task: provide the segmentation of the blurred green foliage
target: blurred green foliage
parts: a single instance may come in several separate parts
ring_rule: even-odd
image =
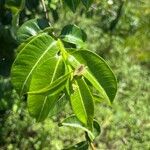
[[[131,1],[111,0],[107,0],[96,1],[88,11],[81,5],[75,13],[70,12],[68,7],[63,8],[62,3],[58,0],[51,0],[48,9],[50,13],[51,22],[59,35],[60,30],[59,29],[69,23],[74,23],[78,25],[86,31],[88,40],[86,47],[87,49],[91,49],[104,57],[112,68],[118,79],[118,93],[112,108],[104,105],[96,105],[97,113],[97,117],[102,127],[102,131],[101,136],[96,139],[95,146],[99,149],[136,149],[146,150],[150,149],[150,94],[149,90],[150,86],[150,45],[149,41],[150,37],[150,1],[148,0]],[[18,43],[11,35],[11,23],[12,15],[10,10],[5,7],[5,0],[1,0],[0,3],[0,83],[0,149],[16,150],[19,149],[29,149],[60,150],[64,144],[65,145],[73,144],[73,142],[79,142],[84,136],[80,130],[74,130],[66,128],[58,128],[57,121],[62,119],[67,114],[61,113],[58,118],[48,119],[42,123],[36,123],[28,114],[25,100],[20,102],[11,84],[9,78],[10,68],[15,56],[15,49]],[[25,20],[33,18],[34,14],[40,18],[44,15],[39,1],[33,0],[31,5],[29,5],[27,0],[26,3],[27,8],[21,12],[20,21],[21,25]]]

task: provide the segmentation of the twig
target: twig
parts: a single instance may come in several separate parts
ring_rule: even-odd
[[[52,26],[50,22],[50,20],[48,12],[46,7],[45,2],[46,1],[42,0],[41,1],[45,15],[45,17],[48,21],[49,25]]]
[[[90,143],[90,146],[92,150],[96,150],[94,144],[92,143]]]

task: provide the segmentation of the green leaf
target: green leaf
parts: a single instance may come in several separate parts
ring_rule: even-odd
[[[32,75],[39,64],[40,64],[47,60],[52,58],[53,57],[57,57],[58,50],[57,46],[57,42],[48,35],[46,34],[40,34],[33,38],[27,43],[24,43],[19,46],[18,51],[20,51],[20,52],[17,56],[12,67],[11,74],[13,84],[20,95],[20,96],[27,92],[29,88],[29,86],[31,79]]]
[[[103,102],[104,100],[102,96],[98,94],[94,93],[93,92],[93,97],[95,102]]]
[[[70,147],[62,149],[65,150],[88,150],[89,145],[88,142],[89,141],[84,141],[80,142]]]
[[[64,1],[70,9],[74,12],[75,12],[80,2],[80,0],[64,0]]]
[[[71,43],[77,45],[78,48],[79,46],[79,48],[84,46],[85,44],[84,42],[86,41],[87,37],[86,33],[80,28],[78,26],[74,25],[68,25],[64,27],[61,32],[60,38],[61,38],[66,42]]]
[[[83,6],[84,4],[87,9],[88,9],[94,1],[95,0],[81,0],[83,4]]]
[[[65,110],[65,107],[68,101],[68,100],[65,94],[64,94],[60,95],[60,96],[56,102],[53,108],[50,110],[49,115],[50,117],[56,115],[61,112]]]
[[[12,16],[12,24],[11,31],[12,35],[16,40],[16,33],[19,26],[19,20],[20,12],[24,9],[25,5],[25,0],[6,0],[5,5],[5,7],[11,10],[13,15]]]
[[[43,63],[39,65],[32,76],[32,78],[30,86],[29,93],[33,93],[28,95],[28,108],[30,115],[36,118],[38,122],[39,121],[42,121],[47,117],[51,110],[53,110],[54,107],[57,102],[59,97],[60,97],[60,93],[64,88],[64,86],[60,85],[62,87],[58,87],[58,85],[56,86],[60,89],[57,89],[50,91],[43,93],[43,92],[37,94],[35,91],[39,91],[39,89],[43,89],[46,87],[50,87],[53,83],[57,83],[54,81],[58,81],[58,77],[60,79],[63,75],[65,72],[65,66],[64,64],[61,56],[57,57],[53,57],[49,59]],[[58,91],[55,91],[56,90]]]
[[[15,14],[22,10],[24,8],[25,4],[25,0],[6,0],[5,5],[5,7],[11,9],[12,13]]]
[[[95,137],[99,136],[101,132],[101,128],[99,124],[96,120],[94,120],[93,125],[93,133]]]
[[[28,92],[28,94],[33,95],[42,95],[40,94],[45,95],[50,95],[48,94],[54,95],[58,93],[64,89],[65,85],[65,84],[67,81],[67,80],[69,77],[71,73],[68,73],[64,75],[57,79],[49,85],[45,87],[44,88],[39,90],[39,89],[36,91]]]
[[[74,82],[72,86],[73,86],[73,91],[70,96],[71,105],[74,112],[77,117],[80,121],[91,129],[92,129],[93,121],[94,111],[94,107],[93,98],[87,85],[83,78],[76,78]]]
[[[62,121],[59,125],[60,126],[66,126],[70,127],[79,128],[88,133],[88,135],[92,142],[100,133],[101,132],[100,127],[97,121],[95,119],[93,122],[93,129],[92,131],[87,128],[89,127],[86,127],[83,123],[79,121],[77,117],[75,115],[71,115],[73,116],[70,116]]]
[[[82,51],[77,51],[68,56],[68,61],[73,67],[75,69],[80,66],[83,65],[85,66],[84,73],[83,71],[83,76],[88,79],[91,83],[100,93],[101,97],[108,102],[113,102],[113,100],[116,94],[117,88],[117,84],[116,79],[113,73],[110,68],[104,60],[100,57],[92,52],[84,50],[80,50]]]
[[[41,122],[39,121],[44,121],[52,110],[52,113],[55,106],[57,103],[57,101],[61,95],[55,94],[57,95],[51,95],[53,96],[49,95],[48,96],[40,95],[29,95],[28,98],[28,109],[29,113],[32,117],[36,119],[36,121]]]
[[[32,19],[28,21],[27,21],[18,29],[17,34],[17,38],[19,42],[23,42],[28,38],[32,36],[34,36],[38,34],[40,32],[45,28],[49,26],[48,21],[44,19]]]

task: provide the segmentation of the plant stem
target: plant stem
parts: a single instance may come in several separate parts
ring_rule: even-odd
[[[92,150],[96,150],[94,144],[92,143],[90,143],[90,146]]]
[[[48,20],[49,26],[52,26],[50,22],[50,20],[48,12],[46,7],[45,2],[44,0],[41,0],[42,6],[45,14],[45,18]]]
[[[63,59],[66,60],[68,56],[68,54],[65,49],[63,43],[62,44],[61,40],[58,39],[58,43],[57,41],[58,45],[58,46],[62,54]]]
[[[91,147],[91,150],[96,150],[95,146],[94,145],[90,139],[87,132],[85,132],[85,137],[88,142],[90,147]]]

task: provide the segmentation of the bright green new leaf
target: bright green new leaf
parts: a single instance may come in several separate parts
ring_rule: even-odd
[[[89,8],[94,1],[95,0],[81,0],[83,4],[84,4],[87,9]]]
[[[64,1],[70,9],[74,12],[75,12],[80,2],[80,0],[64,0]]]
[[[64,27],[61,32],[60,38],[61,38],[66,42],[71,43],[77,45],[78,48],[79,46],[79,48],[84,46],[85,44],[84,42],[86,41],[87,37],[86,33],[80,28],[78,26],[74,25],[68,25]]]
[[[48,21],[44,19],[32,19],[26,22],[18,29],[17,34],[17,38],[19,42],[23,42],[28,38],[32,36],[34,36],[38,34],[40,32],[45,28],[49,26]]]
[[[74,145],[67,148],[62,149],[64,150],[88,150],[89,145],[88,142],[89,141],[84,141],[80,142]]]
[[[92,129],[93,120],[94,112],[94,107],[93,98],[87,85],[85,81],[84,82],[84,78],[76,78],[74,82],[72,86],[73,86],[73,91],[70,96],[71,105],[74,112],[77,117],[80,121],[91,129]]]
[[[38,66],[38,68],[37,68],[32,76],[32,78],[29,91],[28,100],[28,107],[30,115],[36,118],[38,120],[36,121],[41,121],[45,119],[48,115],[51,110],[53,110],[54,107],[60,95],[60,93],[64,88],[64,86],[58,84],[59,83],[58,81],[57,86],[58,89],[47,91],[42,90],[46,93],[40,92],[42,93],[38,92],[37,93],[35,92],[40,90],[38,89],[43,89],[46,87],[50,87],[52,84],[57,82],[58,78],[60,79],[63,75],[65,72],[65,66],[61,56],[54,56]],[[65,80],[66,82],[66,79]],[[65,86],[65,83],[64,84]]]
[[[12,81],[16,89],[20,95],[21,95],[27,92],[29,88],[29,86],[31,79],[32,75],[39,64],[40,64],[47,60],[52,58],[53,57],[57,57],[58,50],[57,46],[57,42],[48,35],[46,34],[40,34],[33,38],[27,43],[24,43],[19,46],[18,51],[20,51],[20,53],[18,54],[16,59],[12,67],[11,73]]]
[[[108,101],[113,102],[113,100],[116,94],[117,88],[117,84],[116,79],[113,73],[110,68],[107,64],[101,57],[97,55],[92,52],[84,50],[80,50],[82,51],[77,51],[68,56],[68,62],[74,67],[72,68],[76,68],[82,65],[83,67],[84,65],[84,72],[82,73],[91,83],[100,93],[101,97],[108,102]]]

